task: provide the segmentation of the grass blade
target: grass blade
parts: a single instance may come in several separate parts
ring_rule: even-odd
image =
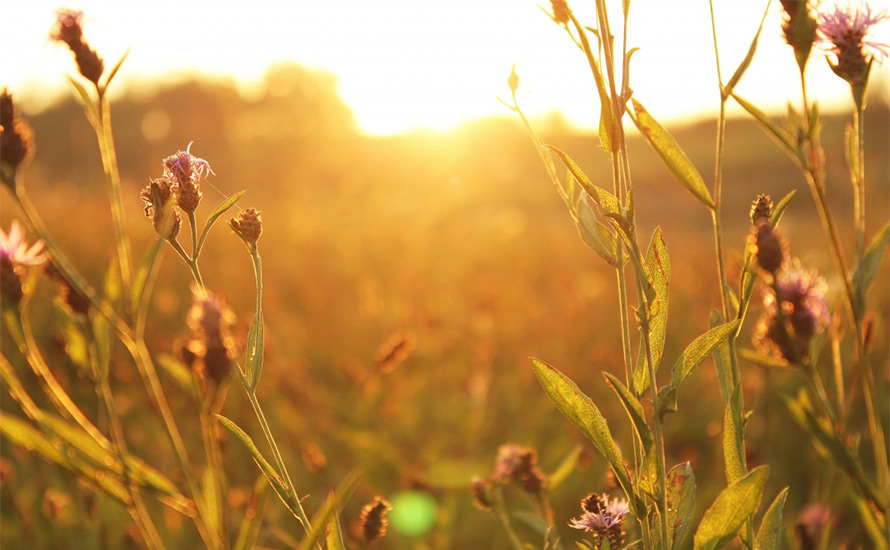
[[[214,209],[208,217],[202,230],[200,238],[198,243],[196,257],[200,254],[210,229],[218,219],[221,216],[241,199],[246,192],[246,190],[241,190],[229,196],[218,206]]]

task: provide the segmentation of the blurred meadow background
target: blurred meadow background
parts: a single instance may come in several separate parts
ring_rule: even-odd
[[[600,406],[620,444],[631,446],[623,412],[600,374],[622,370],[614,275],[581,241],[520,122],[496,101],[515,61],[537,134],[571,155],[595,182],[610,178],[609,157],[598,148],[596,93],[580,55],[536,6],[457,2],[418,21],[412,3],[381,3],[379,11],[396,22],[391,28],[375,28],[376,20],[325,33],[322,50],[335,39],[364,61],[391,58],[365,77],[381,84],[373,89],[320,53],[304,60],[286,52],[268,59],[250,50],[259,38],[230,29],[204,39],[200,32],[221,17],[252,27],[271,15],[234,5],[168,6],[121,18],[122,4],[86,3],[85,31],[108,61],[123,51],[102,49],[101,36],[133,41],[112,99],[112,116],[128,228],[138,258],[156,238],[150,222],[143,217],[139,191],[162,170],[161,160],[193,141],[191,152],[209,162],[215,172],[203,192],[210,205],[241,189],[249,190],[240,205],[262,211],[267,363],[258,393],[298,490],[315,509],[347,473],[359,465],[365,473],[341,515],[345,531],[373,496],[429,495],[435,523],[400,519],[374,548],[473,549],[510,547],[497,521],[473,507],[469,479],[490,473],[498,446],[510,442],[534,447],[547,474],[580,449],[576,466],[550,496],[557,518],[573,517],[584,494],[611,489],[608,465],[541,392],[527,358],[534,355],[560,367]],[[24,182],[51,232],[90,281],[101,282],[114,248],[99,150],[74,94],[52,79],[73,71],[68,53],[46,43],[29,52],[6,35],[1,49],[11,88],[35,134],[36,151]],[[3,439],[0,543],[5,548],[135,548],[124,509]],[[662,226],[673,266],[666,359],[673,361],[693,338],[708,329],[709,313],[720,305],[710,216],[669,174],[654,152],[634,133],[628,138],[641,235]],[[825,276],[835,300],[841,287],[824,246],[817,214],[798,169],[749,117],[736,112],[727,122],[723,206],[729,280],[737,283],[750,226],[749,205],[759,192],[778,198],[798,189],[781,226],[796,255]],[[773,468],[764,501],[791,486],[785,513],[789,523],[824,490],[823,464],[778,398],[803,384],[793,373],[742,362],[746,407],[755,411],[747,428],[748,462]],[[700,62],[673,56],[675,80],[643,78],[659,41],[637,52],[635,92],[663,122],[710,182],[715,150],[717,90],[709,50]],[[710,359],[686,386],[682,418],[669,417],[665,427],[669,462],[691,461],[699,483],[698,518],[723,485],[722,404]],[[129,445],[149,462],[175,478],[177,466],[134,366],[119,349],[110,376]],[[224,295],[238,317],[233,333],[243,348],[255,301],[252,268],[239,240],[225,226],[211,233],[201,263],[206,286]],[[869,235],[890,218],[890,123],[886,69],[876,69],[866,117]],[[174,344],[185,335],[191,275],[168,249],[164,255],[145,335],[155,356],[174,355]],[[764,52],[758,52],[747,91],[780,118],[786,102],[798,103],[793,54],[782,49],[777,4],[764,25]],[[845,242],[852,242],[852,198],[842,152],[848,90],[825,85],[824,139],[829,197]],[[51,299],[35,305],[36,331],[57,377],[89,414],[97,404],[93,387],[67,356]],[[888,425],[888,261],[884,257],[869,297],[876,325],[872,360],[877,364],[879,407]],[[223,457],[230,485],[227,498],[236,518],[245,509],[259,471],[244,448],[224,432]],[[309,40],[307,26],[361,18],[347,2],[335,5],[292,12],[293,36],[279,18],[265,47]],[[295,537],[294,520],[274,497],[268,500],[260,547],[285,548]],[[4,7],[5,20],[45,37],[56,6]],[[262,440],[243,391],[234,383],[222,413]],[[196,415],[196,404],[161,372],[176,417]],[[706,5],[680,2],[676,10],[709,35]],[[183,519],[173,512],[160,516],[163,529],[199,546]],[[764,6],[751,6],[750,25],[728,49],[744,53]],[[3,196],[0,225],[7,229],[20,212]],[[856,536],[856,520],[840,510],[833,527]],[[395,364],[380,359],[396,341],[409,352]],[[755,300],[739,346],[747,348],[760,301]],[[427,57],[393,68],[416,43]],[[199,48],[223,49],[202,72]],[[5,391],[0,400],[3,415],[22,415]],[[682,30],[675,23],[656,38],[666,45]],[[19,55],[34,65],[34,74],[15,73]],[[758,78],[792,81],[790,87],[760,85]],[[581,536],[558,521],[565,543]],[[40,280],[37,295],[52,296],[53,284]],[[200,441],[200,434],[183,422],[186,441]],[[810,69],[833,76],[819,57]],[[497,66],[471,64],[475,54]],[[367,39],[350,31],[371,26]],[[432,41],[436,54],[419,46]]]

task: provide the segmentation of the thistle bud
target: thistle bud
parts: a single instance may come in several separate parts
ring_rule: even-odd
[[[11,94],[4,88],[0,94],[0,162],[3,166],[2,173],[2,183],[11,187],[15,184],[13,176],[18,169],[34,152],[33,133],[28,123],[21,119],[16,112],[15,105]]]
[[[365,505],[362,509],[360,514],[359,525],[362,537],[366,542],[370,542],[379,538],[385,536],[388,523],[387,513],[393,508],[387,500],[380,496],[376,496],[373,501]]]
[[[774,274],[781,266],[784,260],[785,254],[785,249],[783,241],[777,229],[768,223],[764,223],[756,227],[754,236],[755,248],[755,257],[758,265],[770,274]]]
[[[65,43],[74,55],[80,73],[86,78],[98,86],[98,82],[104,70],[104,62],[83,38],[82,24],[83,12],[78,10],[60,9],[56,13],[56,21],[50,35],[51,39],[60,42]]]
[[[262,232],[262,221],[261,212],[253,208],[249,208],[239,213],[236,217],[230,219],[229,225],[236,234],[247,243],[256,243]]]
[[[750,217],[753,225],[758,226],[764,223],[771,223],[772,212],[773,204],[770,196],[765,194],[760,194],[752,203],[750,211]]]

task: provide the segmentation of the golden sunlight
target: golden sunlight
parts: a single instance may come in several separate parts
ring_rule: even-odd
[[[132,49],[122,74],[127,90],[201,73],[234,78],[246,94],[273,62],[292,61],[336,74],[342,98],[353,110],[362,129],[371,134],[392,134],[414,129],[449,129],[477,117],[507,113],[496,97],[509,95],[505,80],[514,62],[521,79],[519,100],[531,116],[543,116],[559,109],[574,126],[595,127],[598,113],[591,76],[584,69],[584,60],[534,1],[494,0],[407,1],[403,0],[300,2],[258,0],[245,9],[241,5],[163,0],[148,5],[104,0],[84,0],[68,6],[86,11],[85,25],[92,41],[111,57]],[[632,3],[630,46],[640,48],[632,57],[631,85],[637,97],[662,119],[671,120],[695,118],[714,112],[718,105],[714,49],[706,3],[687,1]],[[59,0],[34,0],[6,8],[6,19],[18,22],[1,36],[6,84],[31,96],[55,96],[67,92],[62,75],[69,65],[68,53],[47,41],[46,30]],[[768,14],[752,69],[737,89],[742,95],[773,110],[783,110],[786,100],[797,96],[798,83],[791,53],[781,38],[779,4],[774,4]],[[763,13],[761,4],[720,2],[717,6],[718,40],[726,80],[744,56]],[[849,93],[821,58],[809,64],[823,107],[847,103]],[[589,2],[575,8],[582,19],[591,20]],[[617,15],[622,7],[616,2],[612,8]]]

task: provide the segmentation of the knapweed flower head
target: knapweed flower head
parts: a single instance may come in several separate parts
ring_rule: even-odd
[[[11,304],[17,307],[24,295],[24,290],[21,277],[25,267],[42,265],[46,260],[46,256],[43,250],[43,241],[38,241],[29,246],[25,238],[24,232],[18,222],[14,220],[8,233],[0,229],[0,296],[4,304]]]
[[[537,466],[537,454],[533,448],[520,446],[515,444],[504,444],[499,447],[494,470],[491,477],[493,481],[500,483],[514,482],[530,495],[539,496],[547,486],[547,478]]]
[[[809,343],[813,336],[822,332],[827,328],[831,320],[830,312],[825,297],[827,286],[824,280],[815,271],[803,269],[795,260],[776,275],[774,290],[764,293],[763,303],[764,309],[754,333],[755,346],[762,351],[782,358],[791,363],[798,363],[807,360]]]
[[[232,339],[228,333],[236,317],[220,295],[202,289],[196,286],[193,290],[193,303],[188,315],[187,322],[192,332],[192,337],[186,345],[184,355],[189,357],[192,366],[218,384],[228,375],[232,366]]]
[[[392,508],[391,504],[384,498],[380,496],[376,496],[373,501],[363,506],[360,514],[359,525],[361,536],[366,542],[370,542],[384,536],[389,523],[387,515]]]
[[[152,220],[155,230],[160,234],[166,230],[166,238],[175,238],[181,227],[181,219],[177,207],[173,205],[169,206],[169,211],[172,215],[172,220],[168,222],[165,216],[165,208],[173,196],[173,184],[169,178],[162,177],[151,181],[149,185],[141,191],[140,196],[144,204],[144,213],[146,217]],[[170,226],[166,227],[167,222]]]
[[[256,243],[262,232],[262,221],[261,212],[253,208],[248,208],[230,220],[229,225],[236,234],[247,243]]]
[[[180,208],[187,213],[193,213],[201,201],[202,195],[199,184],[213,172],[209,164],[206,160],[194,156],[189,152],[193,142],[189,142],[186,151],[179,151],[163,160],[164,170],[164,176],[170,179],[173,189],[177,196],[177,203]]]
[[[867,3],[860,1],[855,3],[849,2],[845,5],[836,5],[832,8],[821,11],[818,16],[818,31],[822,46],[835,55],[835,62],[829,62],[833,71],[839,76],[850,83],[856,93],[857,89],[863,93],[872,62],[876,60],[880,63],[882,59],[890,54],[890,45],[877,41],[872,34],[872,27],[890,19],[890,15],[884,10],[874,14]]]
[[[628,502],[624,499],[613,499],[604,494],[591,493],[580,502],[584,513],[580,517],[572,519],[569,523],[570,527],[588,532],[593,533],[595,548],[600,548],[603,539],[609,540],[610,548],[615,549],[619,548],[624,542],[623,519],[629,512]]]
[[[82,24],[83,15],[82,11],[63,8],[56,11],[56,20],[50,34],[51,39],[66,44],[75,56],[75,60],[82,75],[97,85],[104,70],[104,62],[88,44],[83,37]]]
[[[782,27],[783,34],[786,41],[794,50],[799,69],[803,70],[815,40],[817,24],[809,8],[807,0],[780,0],[785,15]]]
[[[5,88],[0,93],[0,161],[3,165],[3,184],[12,185],[13,180],[12,176],[17,170],[34,151],[33,138],[33,133],[29,125],[18,116],[12,96]],[[7,175],[7,166],[11,173]]]

